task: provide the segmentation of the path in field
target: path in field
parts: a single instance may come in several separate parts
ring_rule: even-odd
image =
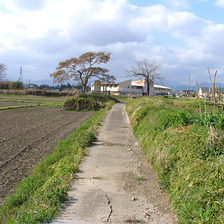
[[[160,224],[165,223],[177,223],[175,215],[171,211],[167,201],[166,195],[160,190],[156,176],[152,169],[145,160],[142,150],[138,147],[138,143],[132,133],[128,117],[125,110],[125,104],[120,103],[114,105],[107,115],[99,130],[97,142],[89,148],[87,154],[82,162],[80,166],[80,171],[77,175],[77,179],[74,181],[68,194],[68,200],[63,206],[58,216],[51,223],[76,223],[80,224],[85,223],[94,224],[107,222],[116,224],[123,223],[150,223]]]

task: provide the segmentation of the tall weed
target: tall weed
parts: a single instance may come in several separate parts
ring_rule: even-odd
[[[224,146],[224,142],[223,131],[212,129],[200,120],[199,112],[197,109],[195,100],[184,99],[156,98],[144,97],[146,98],[137,99],[129,102],[126,107],[136,136],[149,161],[153,166],[158,175],[161,187],[168,192],[172,204],[174,208],[178,213],[179,223],[224,223],[224,156],[223,152]],[[221,128],[222,122],[217,122],[217,125]]]

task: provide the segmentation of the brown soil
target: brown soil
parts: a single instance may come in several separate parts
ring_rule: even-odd
[[[86,120],[94,114],[90,112],[72,112],[64,111],[59,108],[53,107],[33,107],[29,108],[24,108],[1,111],[0,114],[0,205],[8,194],[10,194],[15,186],[20,181],[29,175],[32,168],[36,163],[51,153],[52,153],[57,143],[64,139]]]

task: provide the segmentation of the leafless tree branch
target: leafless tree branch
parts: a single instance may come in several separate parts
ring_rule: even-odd
[[[159,64],[154,61],[149,61],[146,59],[144,59],[140,61],[136,61],[136,63],[131,69],[127,70],[125,70],[126,74],[126,76],[131,76],[136,77],[140,79],[145,79],[147,84],[147,94],[149,97],[150,93],[150,86],[151,88],[154,81],[155,79],[160,80],[162,79],[161,75],[158,71],[160,70],[161,66],[161,64]]]

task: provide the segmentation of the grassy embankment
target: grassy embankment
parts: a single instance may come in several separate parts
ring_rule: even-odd
[[[103,118],[114,102],[111,99],[106,102],[106,106],[102,109],[98,111],[72,134],[66,139],[58,144],[55,149],[54,153],[50,155],[36,165],[32,171],[31,175],[25,179],[15,188],[14,193],[6,199],[4,204],[0,209],[0,223],[38,223],[44,221],[48,221],[57,214],[62,202],[66,200],[67,196],[67,192],[71,183],[74,178],[75,174],[88,146],[94,141],[96,130]]]
[[[194,100],[159,98],[149,98],[145,97],[130,101],[127,105],[127,109],[133,128],[133,130],[140,143],[145,153],[148,160],[153,166],[158,175],[161,185],[169,194],[171,203],[178,214],[179,223],[224,223],[224,137],[223,133],[224,125],[224,119],[218,116],[215,119],[212,114],[200,120],[198,109],[198,101]],[[214,128],[208,126],[210,122]]]

